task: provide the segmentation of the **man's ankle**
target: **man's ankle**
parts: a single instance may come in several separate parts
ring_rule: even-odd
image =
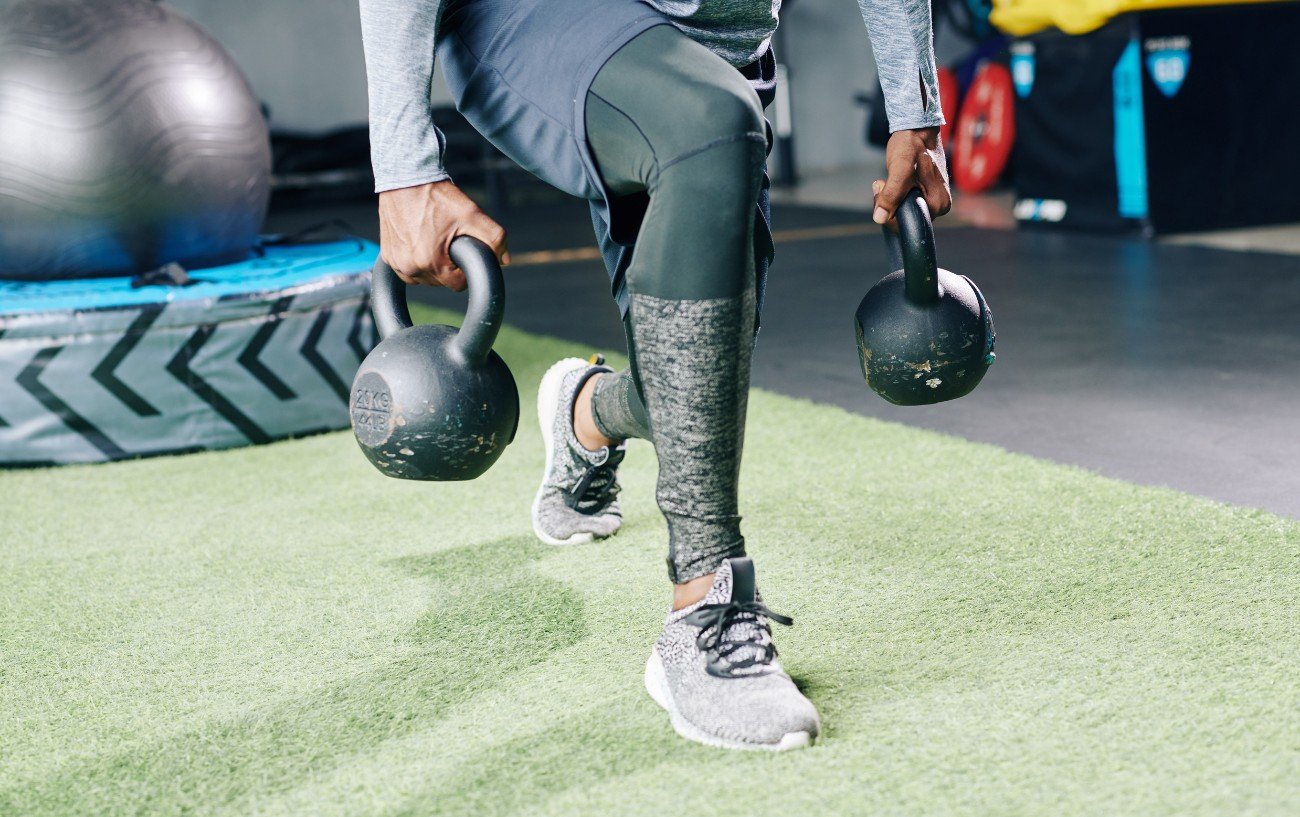
[[[580,444],[589,451],[598,451],[604,447],[617,445],[622,441],[609,439],[602,434],[596,425],[592,409],[592,402],[597,382],[606,375],[602,373],[596,373],[587,379],[575,397],[572,417],[575,436]]]
[[[680,584],[675,584],[673,588],[673,595],[672,610],[675,611],[691,605],[703,599],[714,584],[715,574],[710,573]]]

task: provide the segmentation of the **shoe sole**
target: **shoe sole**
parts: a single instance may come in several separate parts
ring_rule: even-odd
[[[808,747],[815,741],[808,731],[798,731],[785,734],[778,743],[760,743],[736,741],[719,737],[703,731],[686,720],[675,707],[661,659],[655,648],[647,663],[644,679],[645,687],[651,698],[669,714],[671,724],[678,735],[689,740],[714,747],[736,750],[777,752]]]
[[[539,509],[546,487],[546,482],[553,466],[554,446],[553,433],[555,413],[558,409],[560,391],[565,375],[577,368],[589,365],[586,361],[576,358],[562,359],[551,366],[545,374],[539,386],[537,402],[537,413],[546,452],[546,459],[541,483],[533,501],[531,515],[534,532],[541,541],[549,545],[562,546],[585,544],[594,541],[595,536],[589,532],[579,532],[565,539],[554,538],[543,531],[539,523]]]

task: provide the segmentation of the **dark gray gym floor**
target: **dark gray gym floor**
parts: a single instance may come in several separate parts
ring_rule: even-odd
[[[867,288],[888,271],[884,244],[874,231],[853,232],[863,221],[858,212],[787,206],[775,212],[776,228],[789,236],[778,247],[754,370],[755,386],[845,407],[857,413],[930,428],[1128,480],[1173,488],[1300,518],[1300,257],[1152,244],[1140,240],[1070,234],[992,231],[958,227],[939,229],[940,265],[976,279],[992,307],[998,328],[998,361],[975,393],[952,403],[916,408],[891,407],[861,383],[852,328],[852,313]],[[588,343],[594,350],[623,348],[621,325],[609,299],[607,278],[598,260],[547,262],[537,251],[591,247],[590,226],[583,206],[565,203],[513,211],[502,218],[509,231],[512,254],[527,261],[508,270],[508,321],[521,328]],[[372,205],[367,204],[289,209],[275,213],[270,229],[287,229],[327,218],[344,217],[366,236],[376,233]],[[449,292],[420,288],[419,300],[454,308],[463,302]]]

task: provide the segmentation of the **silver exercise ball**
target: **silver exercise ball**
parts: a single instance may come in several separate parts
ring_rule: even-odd
[[[34,280],[133,274],[172,262],[194,268],[245,258],[264,220],[269,192],[270,151],[266,123],[248,83],[229,55],[197,26],[173,10],[148,0],[0,0],[0,278]]]

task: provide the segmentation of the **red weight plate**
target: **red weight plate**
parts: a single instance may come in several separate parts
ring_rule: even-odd
[[[947,123],[941,127],[941,139],[946,149],[949,146],[953,127],[957,120],[960,97],[959,85],[955,72],[946,67],[940,67],[937,72],[937,81],[942,112]]]
[[[1014,140],[1014,93],[1010,70],[999,63],[987,62],[979,67],[967,92],[956,128],[953,155],[953,174],[955,187],[964,192],[977,193],[986,190],[994,185],[1006,167]]]

